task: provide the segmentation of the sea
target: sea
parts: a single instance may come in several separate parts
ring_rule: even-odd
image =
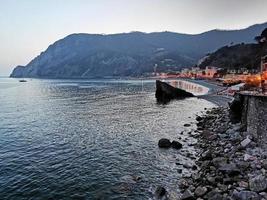
[[[179,195],[178,183],[182,176],[190,175],[190,170],[182,165],[193,165],[197,151],[193,146],[196,140],[189,135],[195,134],[196,125],[195,116],[216,105],[202,99],[195,98],[173,101],[166,105],[159,105],[155,98],[155,80],[69,80],[27,79],[27,82],[21,82],[17,79],[5,78],[0,78],[0,199],[7,200],[83,199],[87,200],[96,199],[155,199],[155,190],[160,186],[166,188],[169,196],[175,198]],[[158,148],[158,141],[162,138],[179,141],[184,145],[181,150]],[[192,125],[186,128],[184,124]]]

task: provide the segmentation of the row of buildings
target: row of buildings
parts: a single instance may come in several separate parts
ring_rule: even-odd
[[[159,73],[155,72],[154,73],[153,75],[161,78],[186,78],[205,79],[209,79],[217,77],[218,75],[219,68],[211,66],[208,66],[204,69],[202,69],[198,67],[186,68],[182,69],[181,71],[173,72],[166,73],[166,72]]]
[[[184,78],[203,79],[212,79],[217,78],[230,79],[237,78],[239,77],[243,79],[247,76],[258,73],[258,70],[249,70],[246,68],[233,69],[223,70],[223,69],[212,66],[207,66],[206,68],[202,69],[199,67],[197,67],[185,68],[180,71],[175,72],[171,72],[165,73],[167,72],[161,73],[156,73],[155,71],[153,75],[162,78]]]

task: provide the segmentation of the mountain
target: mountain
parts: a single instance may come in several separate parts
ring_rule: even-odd
[[[260,36],[256,36],[255,39],[259,42],[256,44],[245,44],[243,43],[235,45],[229,46],[225,46],[210,54],[205,57],[199,65],[199,66],[203,68],[206,66],[214,66],[219,67],[223,69],[237,69],[244,68],[252,70],[259,70],[260,68],[261,61],[261,57],[267,55],[267,28],[262,31],[262,32]]]
[[[85,78],[100,77],[123,76],[135,76],[144,75],[145,73],[154,71],[155,65],[157,71],[167,71],[178,70],[183,67],[195,65],[199,59],[208,53],[214,51],[220,47],[231,44],[246,43],[250,43],[254,42],[254,37],[267,27],[267,23],[250,26],[246,29],[236,30],[214,30],[199,34],[194,35],[169,32],[162,32],[148,33],[136,32],[106,35],[94,34],[73,34],[55,42],[54,44],[50,45],[47,49],[25,66],[18,66],[12,71],[11,77],[25,77],[48,78]]]
[[[259,69],[260,67],[260,61],[262,56],[267,55],[267,46],[265,45],[253,44],[239,44],[237,45],[229,46],[225,46],[219,49],[213,53],[207,56],[203,62],[199,65],[202,69],[206,66],[214,66],[225,69],[238,69],[242,68],[253,69]]]

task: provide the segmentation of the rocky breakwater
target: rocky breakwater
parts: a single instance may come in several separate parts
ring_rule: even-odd
[[[162,103],[165,104],[169,102],[174,99],[183,99],[189,97],[194,97],[194,95],[193,94],[182,89],[176,88],[164,82],[157,80],[156,83],[156,91],[155,96],[157,100],[158,103]]]
[[[242,128],[240,123],[235,124],[231,123],[229,116],[229,110],[226,108],[215,108],[211,110],[208,110],[204,116],[197,118],[198,122],[198,127],[196,131],[198,133],[198,141],[196,148],[200,149],[199,157],[196,161],[196,165],[198,165],[198,170],[189,177],[184,177],[180,180],[181,200],[190,200],[196,199],[200,200],[204,199],[215,200],[258,200],[267,199],[267,151],[262,149],[254,139],[247,133],[241,132]]]

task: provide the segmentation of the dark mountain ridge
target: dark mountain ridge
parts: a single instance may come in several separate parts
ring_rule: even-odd
[[[261,59],[262,57],[267,55],[267,28],[262,31],[262,32],[260,36],[256,36],[255,39],[258,43],[252,44],[245,44],[243,43],[235,45],[229,46],[225,46],[212,53],[207,56],[199,66],[203,68],[206,66],[215,66],[224,69],[233,69],[238,70],[244,68],[242,69],[247,69],[251,71],[259,71],[261,66]]]
[[[169,32],[160,32],[148,33],[136,32],[106,35],[81,33],[77,34],[72,34],[50,45],[47,49],[25,66],[18,66],[12,71],[11,77],[25,77],[48,78],[84,78],[101,77],[124,76],[137,76],[154,71],[156,65],[158,71],[167,71],[178,70],[183,67],[195,65],[199,59],[206,54],[231,43],[235,44],[242,43],[252,43],[254,36],[259,34],[263,29],[267,27],[267,23],[252,26],[245,29],[228,31],[222,30],[214,30],[199,34],[194,35]]]

